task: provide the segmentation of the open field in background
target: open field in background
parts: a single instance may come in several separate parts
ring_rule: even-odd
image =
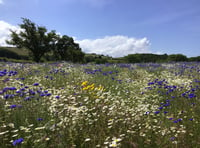
[[[135,148],[170,148],[175,147],[189,148],[200,147],[200,63],[178,63],[156,64],[151,63],[143,64],[112,64],[98,65],[88,64],[82,65],[65,63],[43,64],[29,64],[7,63],[0,63],[0,147],[4,148],[17,146],[23,148],[80,148],[110,147]]]

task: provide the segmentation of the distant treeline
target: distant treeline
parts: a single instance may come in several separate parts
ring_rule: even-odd
[[[151,62],[155,63],[170,62],[184,62],[188,61],[189,62],[196,61],[200,61],[200,56],[187,58],[189,57],[182,54],[173,54],[169,55],[165,54],[160,55],[156,54],[130,54],[124,57],[118,58],[113,58],[109,56],[99,55],[94,53],[92,54],[85,54],[85,56],[83,62],[84,63],[93,63],[97,64],[112,63],[146,63]],[[8,61],[12,61],[8,59],[11,59],[25,61],[29,60],[30,62],[31,60],[31,59],[28,55],[28,53],[26,49],[21,49],[13,47],[0,47],[0,60]],[[56,59],[50,58],[48,57],[50,56],[46,56],[41,60],[44,62],[52,61],[56,61]]]
[[[171,55],[164,54],[160,55],[156,54],[129,54],[129,55],[124,57],[124,60],[129,63],[140,63],[155,62],[153,63],[158,62],[177,62],[194,61],[200,61],[200,56],[188,58],[188,57],[182,54],[169,54]]]

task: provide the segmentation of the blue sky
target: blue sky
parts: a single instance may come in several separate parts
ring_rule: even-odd
[[[18,24],[22,23],[21,17],[28,18],[37,24],[45,27],[49,30],[55,30],[60,34],[74,37],[75,40],[85,52],[92,53],[96,53],[118,57],[133,53],[161,53],[174,54],[181,53],[187,55],[188,57],[195,56],[200,56],[200,0],[55,0],[34,0],[30,1],[24,0],[0,0],[0,45],[5,46],[5,39],[9,38],[8,28],[17,29]]]

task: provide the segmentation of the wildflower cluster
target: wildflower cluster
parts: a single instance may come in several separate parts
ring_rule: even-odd
[[[138,64],[116,64],[94,65],[90,64],[84,65],[64,63],[38,64],[1,63],[0,65],[0,144],[2,148],[15,146],[24,148],[29,147],[42,147],[40,148],[53,147],[57,148],[64,147],[86,147],[90,148],[97,147],[179,147],[195,147],[198,145],[200,129],[199,123],[200,123],[199,111],[200,101],[200,63],[172,63],[156,64],[152,63]]]

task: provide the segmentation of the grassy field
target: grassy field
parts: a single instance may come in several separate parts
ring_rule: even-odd
[[[83,65],[64,63],[38,64],[0,63],[0,147],[5,148],[9,147],[32,148],[93,148],[97,147],[104,148],[112,147],[133,148],[191,148],[200,147],[200,63],[178,63],[156,64],[151,63],[143,64],[111,64],[99,65],[87,64]]]
[[[24,48],[18,49],[20,48],[12,47],[0,47],[0,52],[2,50],[6,50],[12,52],[13,52],[21,56],[28,56],[28,51]]]

